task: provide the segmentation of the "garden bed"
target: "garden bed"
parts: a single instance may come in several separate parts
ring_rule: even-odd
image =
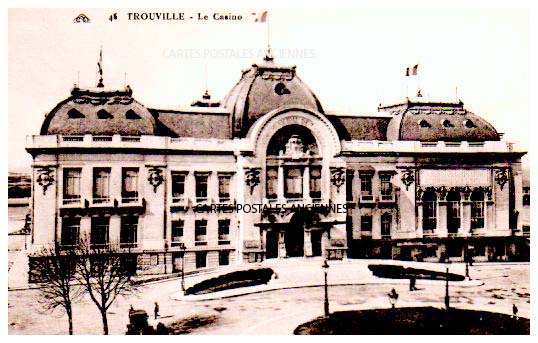
[[[199,282],[193,286],[186,289],[185,295],[198,295],[211,293],[225,290],[266,284],[270,281],[273,274],[273,270],[269,268],[259,268],[257,269],[252,269],[232,272]]]
[[[372,264],[367,267],[372,271],[374,276],[395,279],[408,279],[413,278],[417,279],[438,280],[447,280],[447,273],[443,272],[430,270],[407,267],[396,265]],[[465,276],[452,273],[448,273],[448,281],[461,281],[465,280]]]
[[[510,315],[481,311],[454,309],[447,310],[429,307],[381,309],[358,311],[335,312],[326,317],[319,317],[312,321],[300,325],[294,330],[294,334],[307,335],[357,335],[362,334],[405,335],[409,334],[416,335],[427,334],[431,335],[442,334],[458,335],[469,334],[490,334],[494,335],[507,334],[530,335],[530,320],[525,318],[514,318]]]

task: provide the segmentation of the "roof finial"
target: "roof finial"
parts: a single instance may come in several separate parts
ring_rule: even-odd
[[[419,87],[416,97],[417,96],[418,97],[422,97],[421,91]]]
[[[97,84],[97,87],[100,88],[104,88],[103,78],[102,59],[102,47],[101,45],[100,51],[98,63],[98,68],[99,80]]]

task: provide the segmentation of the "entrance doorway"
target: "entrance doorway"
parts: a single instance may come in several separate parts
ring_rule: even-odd
[[[312,230],[311,233],[312,254],[312,256],[321,256],[322,254],[321,242],[322,238],[322,231],[320,230]]]
[[[183,270],[183,258],[184,254],[182,253],[174,253],[172,257],[173,261],[173,273],[177,273]]]
[[[290,224],[285,233],[285,238],[286,252],[288,257],[295,257],[304,256],[304,226],[296,224]]]
[[[278,231],[272,230],[268,230],[266,234],[266,258],[277,258],[278,256]]]

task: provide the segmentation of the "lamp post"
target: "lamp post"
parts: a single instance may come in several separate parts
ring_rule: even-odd
[[[181,286],[181,291],[185,292],[185,280],[184,276],[185,274],[184,270],[185,262],[185,254],[186,248],[184,243],[179,243],[179,247],[182,252],[182,256],[181,260],[182,264],[181,273],[181,281],[180,288]]]
[[[448,311],[450,306],[449,287],[449,270],[450,262],[448,256],[447,256],[445,260],[446,272],[446,277],[445,298],[445,302],[446,310]]]
[[[329,308],[328,289],[328,273],[329,265],[327,261],[327,259],[325,259],[322,266],[324,273],[324,314],[325,316],[329,316]]]

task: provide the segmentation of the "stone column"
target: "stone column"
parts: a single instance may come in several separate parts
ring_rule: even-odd
[[[423,207],[422,203],[416,205],[417,207],[417,224],[416,237],[419,238],[423,238]]]
[[[312,248],[311,231],[310,229],[305,228],[304,233],[304,255],[308,257],[312,256],[313,254]]]
[[[438,207],[437,230],[437,236],[440,237],[447,237],[448,235],[447,220],[447,203],[444,201],[437,203]]]
[[[277,198],[280,200],[284,199],[284,181],[285,183],[284,175],[284,171],[282,165],[279,164],[278,169],[278,173],[277,192]]]
[[[327,250],[330,246],[328,231],[330,229],[325,229],[322,235],[321,243],[322,255],[324,258],[328,258],[328,254]]]
[[[309,202],[310,198],[310,170],[309,166],[306,166],[303,171],[303,200],[304,198],[306,202]]]
[[[470,202],[466,200],[462,201],[461,223],[461,227],[460,231],[462,235],[469,235],[471,226],[471,209]]]

